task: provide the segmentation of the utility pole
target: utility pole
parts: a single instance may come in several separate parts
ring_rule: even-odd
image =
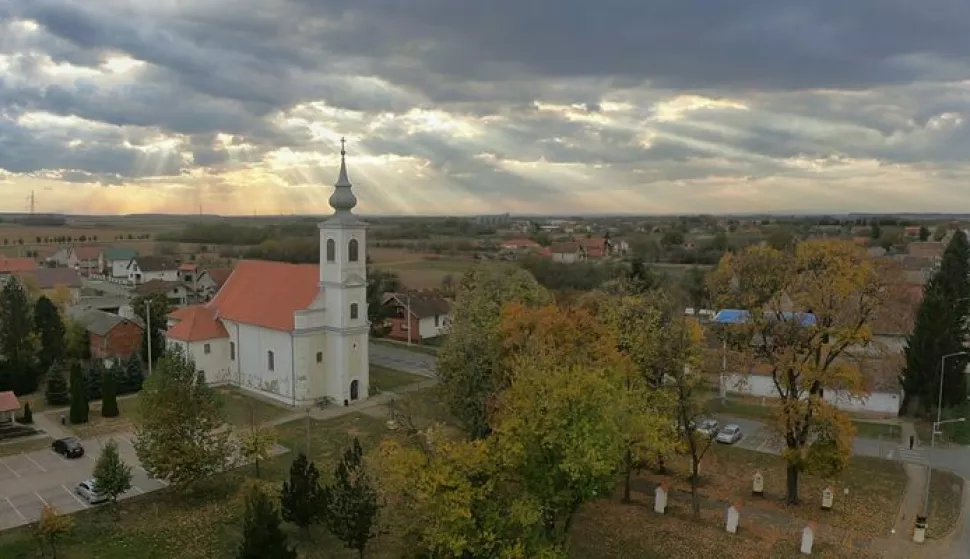
[[[151,376],[152,372],[152,348],[151,325],[151,299],[145,301],[146,311],[146,339],[148,363],[148,375]]]
[[[410,346],[411,344],[411,335],[412,323],[411,312],[410,295],[410,291],[408,291],[407,294],[406,308],[407,334],[407,345]]]
[[[306,456],[309,457],[310,455],[310,430],[311,422],[310,409],[309,405],[306,409]]]

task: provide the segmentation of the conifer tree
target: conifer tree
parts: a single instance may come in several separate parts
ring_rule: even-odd
[[[330,531],[348,547],[356,550],[361,558],[367,544],[376,535],[375,526],[379,507],[377,492],[372,483],[363,463],[363,453],[358,438],[354,437],[352,444],[345,452],[343,458],[336,468],[334,483],[326,488],[327,514],[325,520]]]
[[[244,538],[237,555],[237,559],[295,559],[298,555],[288,544],[286,536],[281,530],[279,513],[272,501],[267,495],[254,487],[247,499],[243,531]]]
[[[319,482],[319,473],[314,463],[301,452],[290,466],[289,479],[283,482],[281,494],[281,512],[284,520],[307,530],[314,523],[319,520],[324,511],[324,491]]]
[[[942,357],[966,350],[965,340],[968,333],[967,319],[970,314],[970,245],[964,232],[958,229],[945,249],[941,265],[924,288],[923,298],[917,313],[914,328],[907,340],[905,351],[906,364],[900,379],[905,392],[903,409],[908,409],[916,399],[923,410],[931,410],[937,406],[941,379],[943,383],[943,403],[946,408],[965,402],[967,394],[967,382],[963,372],[967,363],[966,356],[953,356],[945,361],[945,369],[941,372]]]
[[[35,327],[40,343],[40,348],[38,359],[41,370],[48,370],[53,363],[63,359],[65,355],[65,341],[66,329],[56,306],[47,296],[40,296],[34,306],[34,317]]]
[[[52,406],[61,406],[70,404],[70,396],[67,381],[65,377],[63,368],[60,363],[55,363],[50,369],[48,375],[45,396],[47,403]]]
[[[70,382],[70,390],[71,394],[70,403],[70,420],[72,424],[87,423],[89,414],[89,400],[87,392],[87,383],[81,367],[79,363],[75,362],[71,367]]]
[[[0,355],[3,355],[9,376],[9,386],[1,388],[5,390],[14,390],[18,395],[33,392],[37,387],[39,380],[38,370],[35,364],[35,346],[33,338],[33,322],[32,309],[28,299],[26,290],[19,279],[13,278],[4,282],[0,295]]]
[[[107,418],[119,416],[119,410],[116,397],[116,386],[115,373],[113,368],[104,371],[102,379],[102,397],[101,416]]]
[[[133,393],[141,390],[144,380],[144,369],[140,357],[136,354],[132,354],[125,364],[124,386],[123,393]]]

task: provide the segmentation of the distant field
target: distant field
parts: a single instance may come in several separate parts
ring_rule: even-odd
[[[397,272],[404,286],[410,289],[433,289],[441,287],[442,280],[447,276],[451,275],[456,282],[464,272],[475,262],[471,259],[443,258],[434,254],[409,251],[405,249],[391,248],[371,248],[369,253],[376,267]]]

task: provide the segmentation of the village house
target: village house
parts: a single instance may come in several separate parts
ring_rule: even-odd
[[[938,262],[942,258],[945,247],[945,243],[939,242],[928,241],[926,242],[912,242],[907,245],[907,254],[914,257],[931,259]]]
[[[134,284],[138,284],[153,280],[158,280],[174,282],[179,281],[179,273],[178,269],[179,265],[173,259],[162,256],[151,255],[147,256],[141,256],[131,259],[127,267],[128,281]]]
[[[451,303],[438,293],[429,291],[414,291],[402,293],[391,293],[385,294],[382,304],[387,310],[388,319],[386,324],[388,328],[387,337],[395,340],[419,343],[425,340],[436,338],[447,333],[451,323]]]
[[[88,334],[92,359],[101,359],[107,367],[118,360],[123,360],[140,352],[145,335],[144,327],[134,320],[99,310],[91,309],[77,310],[71,313],[73,319],[84,327]]]
[[[537,250],[541,248],[541,245],[537,242],[533,240],[525,238],[520,238],[516,239],[511,239],[503,242],[500,246],[502,249],[514,251],[521,250],[533,249]]]
[[[131,291],[132,295],[139,297],[146,297],[160,294],[165,296],[172,304],[183,306],[188,304],[189,294],[189,288],[181,282],[177,281],[169,281],[157,279],[151,279],[134,287]]]
[[[35,270],[38,266],[34,259],[30,258],[10,257],[0,254],[0,276],[8,276],[16,273]]]
[[[109,248],[101,251],[100,258],[99,267],[105,275],[111,278],[127,279],[129,275],[128,270],[129,263],[138,256],[137,251],[129,248]]]
[[[252,260],[239,261],[212,301],[178,310],[170,315],[166,336],[168,345],[185,349],[209,382],[231,384],[293,406],[311,405],[325,399],[345,404],[369,396],[369,370],[366,280],[366,224],[351,212],[358,202],[347,175],[345,153],[342,148],[339,176],[329,202],[335,213],[319,225],[320,265],[304,265]]]
[[[69,268],[36,268],[36,269],[18,272],[14,273],[25,282],[29,282],[40,290],[45,295],[55,301],[72,305],[78,303],[81,295],[82,281],[80,276],[76,270]],[[64,301],[57,300],[65,297]]]
[[[196,293],[205,301],[211,300],[227,280],[233,270],[230,268],[211,268],[203,271],[197,275],[196,286]]]
[[[100,258],[101,252],[99,248],[95,246],[83,246],[69,245],[66,260],[66,266],[75,269],[84,276],[95,274],[99,274],[101,270]]]

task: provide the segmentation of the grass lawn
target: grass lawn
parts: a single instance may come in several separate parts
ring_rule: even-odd
[[[294,413],[293,409],[271,403],[265,400],[248,395],[239,390],[232,388],[223,388],[218,391],[222,397],[225,405],[224,410],[227,422],[231,425],[238,427],[249,426],[254,419],[258,423],[268,422],[287,414]]]
[[[138,394],[117,399],[120,415],[113,418],[105,418],[101,416],[101,401],[91,402],[89,410],[89,423],[74,425],[68,421],[66,428],[79,438],[84,439],[97,437],[125,431],[131,431],[133,427],[133,421],[138,411]],[[52,412],[47,414],[48,418],[55,423],[59,423],[59,413]],[[65,411],[65,416],[70,415]]]
[[[437,347],[426,345],[413,343],[410,345],[404,343],[378,338],[371,338],[370,342],[380,345],[429,355],[437,356],[438,351]]]
[[[899,441],[901,436],[900,426],[893,424],[868,422],[862,421],[853,421],[856,428],[856,436],[862,438]]]
[[[927,537],[932,538],[939,538],[944,537],[950,533],[959,519],[963,492],[963,478],[946,471],[933,470],[930,485],[930,508],[928,520]]]
[[[780,501],[784,487],[784,467],[779,457],[728,447],[716,447],[705,457],[703,492],[710,501],[699,524],[689,520],[684,493],[684,457],[668,460],[674,483],[669,514],[661,519],[652,512],[652,487],[661,477],[649,472],[634,479],[634,504],[621,504],[617,498],[599,500],[582,507],[573,528],[571,555],[574,559],[736,557],[797,558],[797,530],[812,518],[841,526],[853,526],[860,537],[889,530],[905,476],[897,463],[855,458],[844,480],[858,497],[845,503],[839,495],[834,512],[819,511],[819,493],[826,482],[809,476],[801,478],[805,504],[787,509]],[[75,516],[75,529],[59,541],[58,557],[69,559],[164,559],[172,557],[217,559],[234,557],[241,536],[244,484],[252,469],[244,468],[214,480],[204,496],[185,496],[168,489],[122,501],[122,519],[117,523],[109,510],[91,509]],[[366,451],[373,449],[381,438],[389,435],[382,414],[353,413],[325,421],[310,420],[309,438],[306,420],[300,419],[278,426],[279,442],[296,452],[305,451],[317,463],[323,481],[329,481],[336,461],[353,435],[359,437]],[[349,559],[357,557],[319,527],[309,535],[286,526],[302,557]],[[419,427],[446,417],[431,388],[398,398],[399,404],[413,414]],[[0,557],[37,557],[37,543],[26,529],[0,533]],[[373,540],[366,555],[370,559],[399,559],[407,545],[392,531]],[[846,549],[823,529],[816,540],[816,555],[848,559],[870,559],[876,556]],[[723,533],[723,502],[744,499],[741,530],[735,537]],[[262,464],[263,480],[275,490],[285,476],[293,455],[285,455]],[[758,502],[750,499],[750,474],[759,467],[765,474],[766,497]],[[753,517],[774,515],[781,517],[775,524],[754,522]],[[394,526],[394,508],[385,511],[389,526]]]
[[[10,442],[0,443],[0,457],[35,451],[49,448],[54,439],[46,437],[39,437],[26,440],[14,440]]]
[[[412,374],[383,367],[376,365],[370,365],[370,385],[372,390],[376,389],[382,391],[393,391],[398,388],[426,380],[427,378]]]

